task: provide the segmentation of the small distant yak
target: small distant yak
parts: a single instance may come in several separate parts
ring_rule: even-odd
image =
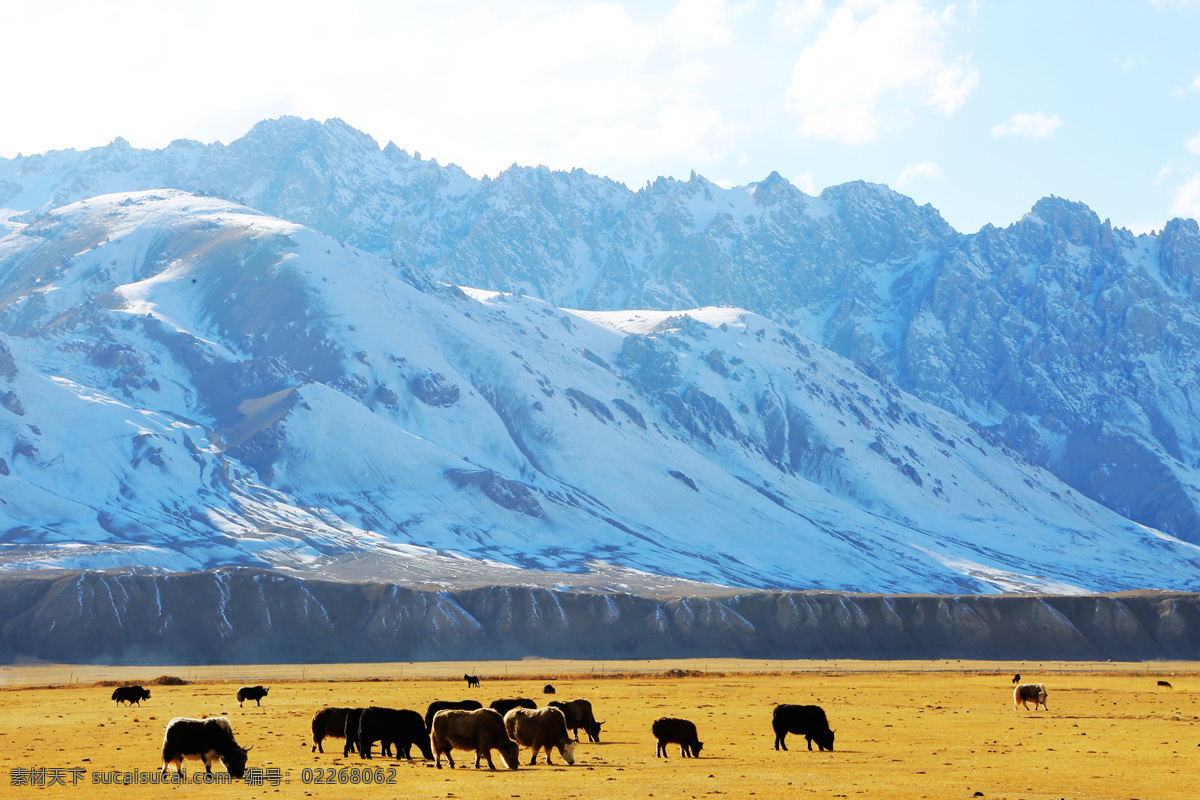
[[[322,743],[325,738],[330,737],[343,738],[345,734],[347,716],[352,709],[347,707],[323,707],[314,714],[311,723],[313,738],[312,752],[324,752]],[[347,743],[344,749],[344,756],[352,751],[351,743]]]
[[[1012,683],[1015,684],[1019,683],[1021,679],[1021,675],[1019,673],[1015,674],[1012,680]]]
[[[1049,710],[1046,705],[1047,693],[1043,684],[1019,684],[1014,690],[1013,699],[1015,711],[1020,703],[1025,709],[1029,709],[1027,703],[1031,700],[1035,702],[1035,712],[1039,707],[1045,710]]]
[[[391,757],[393,744],[395,757],[411,760],[411,746],[415,744],[426,759],[433,760],[429,734],[421,715],[414,710],[370,707],[363,710],[360,716],[356,744],[361,758],[370,760],[372,747],[375,741],[380,741],[381,757]]]
[[[467,683],[468,688],[478,688],[480,685],[480,678],[477,676],[475,676],[464,674],[464,679]]]
[[[1164,680],[1157,681],[1157,686],[1167,688],[1172,688],[1172,685],[1168,681]]]
[[[182,773],[182,761],[185,757],[204,761],[206,774],[212,774],[212,765],[219,759],[225,766],[230,776],[236,779],[243,779],[250,748],[243,748],[236,742],[230,723],[226,717],[211,717],[203,719],[180,718],[171,719],[165,730],[162,751],[162,775],[168,774],[168,765],[173,765],[178,773]]]
[[[599,743],[601,730],[604,721],[596,721],[590,701],[581,698],[569,701],[550,701],[546,706],[558,708],[565,716],[567,728],[573,732],[575,742],[579,742],[578,729],[583,728],[588,738],[592,742]]]
[[[775,707],[772,714],[772,727],[775,734],[775,750],[787,750],[786,737],[789,733],[805,736],[808,748],[811,752],[813,740],[817,742],[820,751],[834,751],[835,732],[830,728],[825,712],[820,706],[806,705],[780,704]]]
[[[526,698],[509,698],[493,701],[489,707],[495,710],[503,717],[510,709],[518,707],[532,710],[537,708],[536,702]]]
[[[139,685],[119,687],[114,690],[111,697],[115,705],[125,701],[129,706],[135,703],[140,706],[140,701],[144,699],[149,699],[151,695],[150,691],[145,689]]]
[[[697,728],[691,721],[677,718],[663,717],[654,721],[652,725],[652,733],[657,740],[656,757],[666,757],[666,744],[673,743],[680,745],[681,757],[699,757],[703,744],[698,739]]]
[[[440,769],[443,754],[452,769],[455,765],[451,752],[455,749],[476,752],[475,769],[479,768],[481,759],[486,758],[489,769],[495,769],[491,754],[492,748],[499,751],[505,765],[510,769],[517,769],[519,765],[519,745],[509,737],[502,716],[493,709],[463,710],[446,710],[438,711],[434,716],[431,740],[436,768]]]
[[[268,694],[269,689],[260,685],[251,687],[241,687],[237,693],[237,698],[240,707],[247,700],[254,700],[259,707],[261,704],[260,700]]]

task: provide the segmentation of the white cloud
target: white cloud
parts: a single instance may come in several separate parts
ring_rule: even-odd
[[[1171,207],[1171,213],[1176,216],[1188,217],[1200,220],[1200,174],[1194,174],[1177,189],[1174,195]]]
[[[913,181],[914,179],[921,178],[937,179],[943,177],[943,172],[939,165],[933,162],[925,161],[905,167],[897,178],[896,183],[897,188],[902,188]]]
[[[867,144],[877,139],[882,131],[904,126],[914,104],[929,106],[946,115],[958,110],[978,85],[979,76],[968,54],[951,52],[950,31],[954,24],[950,10],[940,14],[927,8],[918,0],[851,0],[832,13],[825,28],[796,61],[788,94],[789,109],[798,116],[797,132],[803,136],[828,139],[848,144]]]
[[[729,45],[731,32],[727,17],[727,10],[724,0],[679,0],[665,18],[665,24],[668,34],[684,50],[702,50]]]
[[[827,11],[823,0],[782,0],[777,6],[771,18],[771,23],[774,30],[795,36],[801,36],[807,34],[814,25],[825,19]]]
[[[1029,139],[1042,139],[1050,136],[1063,124],[1061,119],[1055,114],[1048,115],[1041,112],[1034,113],[1014,113],[1007,121],[994,125],[991,130],[992,136],[1019,136]]]
[[[1173,173],[1174,169],[1173,162],[1169,162],[1161,169],[1152,182],[1153,185],[1160,185]]]
[[[1189,139],[1186,146],[1190,152],[1196,155],[1200,155],[1200,132]]]
[[[795,176],[791,181],[792,184],[806,194],[813,196],[817,195],[818,191],[815,185],[813,176],[811,172],[807,172]]]
[[[669,31],[667,8],[649,13],[633,4],[592,0],[576,3],[407,0],[403,3],[351,2],[331,17],[318,0],[211,0],[211,13],[178,19],[175,6],[146,0],[110,7],[84,2],[66,11],[55,5],[17,3],[11,28],[24,32],[6,53],[12,63],[37,64],[41,102],[22,115],[21,125],[0,124],[0,155],[104,144],[120,134],[139,147],[162,147],[177,137],[233,141],[259,120],[286,113],[318,120],[337,116],[377,139],[461,166],[473,175],[496,174],[515,162],[562,168],[580,167],[636,185],[648,176],[703,167],[736,151],[752,93],[742,86],[731,103],[729,67],[711,60],[711,47],[736,44],[736,28],[755,8],[742,0],[681,0]],[[215,48],[240,53],[237,59],[205,59]],[[63,58],[44,59],[48,41],[62,47]],[[64,14],[80,24],[60,28]],[[786,76],[787,59],[777,69]]]
[[[398,93],[397,103],[379,104],[378,123],[369,128],[403,132],[403,142],[427,155],[446,154],[474,175],[495,174],[514,162],[564,168],[583,166],[622,180],[626,174],[614,174],[612,165],[637,166],[668,158],[698,166],[728,155],[733,146],[737,128],[728,124],[711,93],[712,71],[702,59],[670,57],[673,42],[663,28],[632,18],[621,5],[593,3],[574,10],[541,17],[515,16],[499,19],[485,8],[446,19],[455,32],[426,30],[408,40],[416,49],[396,73],[413,76]],[[412,108],[440,108],[437,115],[414,115]],[[486,121],[488,136],[479,136],[480,122]],[[699,34],[693,42],[710,41]]]
[[[736,129],[726,124],[720,113],[708,107],[678,104],[665,107],[650,121],[617,120],[591,125],[571,138],[556,156],[551,165],[566,168],[574,165],[573,159],[591,160],[618,158],[630,164],[647,164],[657,159],[672,156],[694,163],[712,162],[728,154],[733,147]]]

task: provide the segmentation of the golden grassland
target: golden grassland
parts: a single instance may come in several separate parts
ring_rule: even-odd
[[[1192,663],[1114,664],[1034,664],[962,662],[776,662],[691,659],[671,662],[552,662],[196,667],[91,667],[19,664],[0,669],[0,797],[145,798],[164,796],[363,798],[795,798],[1103,798],[1168,800],[1200,797],[1200,665]],[[434,770],[432,763],[381,758],[342,757],[342,740],[326,740],[325,754],[311,753],[310,716],[324,704],[424,709],[434,699],[530,697],[544,704],[543,683],[553,681],[559,699],[588,697],[604,724],[601,743],[579,743],[576,766],[527,766],[528,750],[518,771],[473,769],[473,753],[456,753],[457,770]],[[173,716],[227,715],[242,746],[253,745],[249,766],[278,770],[280,785],[94,785],[101,774],[159,770],[163,728]],[[774,751],[770,710],[780,702],[823,705],[837,734],[835,752],[807,751],[803,737],[788,736],[789,752]],[[656,758],[650,723],[660,716],[680,716],[696,722],[704,748],[699,759],[682,759],[672,744],[667,759]],[[189,685],[155,685],[141,707],[114,707],[110,681],[142,682],[166,674],[192,680]],[[1011,676],[1047,686],[1049,711],[1013,710]],[[338,771],[371,765],[395,776],[389,785],[338,783]],[[13,776],[41,768],[57,769],[67,785],[42,788],[13,786]],[[260,682],[272,687],[262,706],[236,704],[237,686]],[[305,782],[306,768],[334,776],[332,785]],[[482,687],[468,690],[460,678],[465,671],[481,675]],[[187,761],[188,772],[204,771],[199,761]],[[668,669],[688,670],[688,677],[669,677]],[[73,768],[81,781],[71,786]]]

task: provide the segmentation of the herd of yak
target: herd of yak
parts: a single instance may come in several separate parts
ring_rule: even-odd
[[[380,743],[380,756],[410,759],[413,745],[440,770],[443,756],[453,769],[452,750],[476,751],[475,768],[484,760],[494,771],[491,750],[497,750],[507,768],[518,769],[520,746],[532,750],[531,767],[536,763],[539,751],[544,751],[546,764],[552,764],[551,751],[556,748],[567,765],[573,765],[581,727],[591,742],[599,742],[602,722],[596,720],[589,700],[552,701],[540,709],[532,699],[518,698],[495,701],[486,709],[476,700],[432,702],[424,716],[410,709],[323,707],[312,718],[313,751],[324,752],[322,742],[329,737],[344,738],[343,758],[354,752],[368,760],[376,742]],[[172,765],[181,772],[184,757],[203,760],[207,774],[219,759],[233,778],[243,778],[250,748],[238,746],[227,717],[196,719],[180,717],[168,722],[163,741],[163,773]],[[774,708],[772,718],[776,750],[787,750],[785,740],[788,733],[805,736],[810,751],[814,740],[821,751],[833,751],[834,735],[821,706],[782,704]],[[667,757],[666,745],[679,744],[681,757],[698,757],[703,746],[694,722],[664,716],[654,721],[650,730],[657,741],[656,756]],[[1043,684],[1020,684],[1014,688],[1014,708],[1031,700],[1044,710],[1047,693]],[[112,701],[132,705],[150,698],[150,692],[140,686],[122,686],[113,691]],[[241,687],[236,694],[239,704],[252,699],[259,705],[269,690],[263,686]],[[468,687],[480,685],[478,677],[467,675]],[[554,687],[548,683],[543,692],[554,695]]]

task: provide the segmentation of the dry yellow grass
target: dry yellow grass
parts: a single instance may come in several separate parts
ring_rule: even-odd
[[[1039,671],[1035,665],[944,663],[825,663],[779,662],[708,661],[709,675],[675,679],[643,674],[668,667],[705,670],[704,660],[602,665],[538,661],[500,664],[342,665],[296,667],[112,668],[89,670],[85,679],[146,679],[161,674],[192,675],[191,686],[155,686],[142,707],[113,707],[110,687],[89,684],[28,688],[81,676],[80,667],[32,666],[1,669],[0,797],[137,798],[182,791],[194,797],[437,798],[780,798],[784,797],[971,798],[1097,798],[1170,800],[1200,797],[1200,672],[1195,664],[1115,665],[1054,665],[1055,671]],[[577,764],[490,771],[472,769],[473,755],[460,753],[458,770],[436,770],[429,763],[341,757],[341,740],[326,740],[326,754],[312,754],[309,720],[316,709],[326,704],[424,709],[433,699],[532,697],[543,705],[545,676],[552,676],[560,699],[588,697],[605,723],[601,744],[580,743]],[[163,729],[172,716],[228,715],[241,745],[253,745],[249,766],[278,769],[287,782],[277,786],[96,786],[91,782],[105,771],[158,770]],[[789,752],[774,751],[770,709],[779,702],[821,704],[837,733],[836,752],[806,751],[803,737],[789,736]],[[681,759],[674,745],[667,760],[656,758],[650,723],[665,714],[695,721],[705,746],[700,759]],[[395,771],[394,785],[305,784],[303,770],[360,768],[365,764]],[[1019,668],[1025,682],[1044,682],[1050,711],[1013,711],[1010,677]],[[59,769],[68,786],[37,789],[12,786],[13,772],[39,768]],[[259,678],[273,688],[261,707],[236,705],[236,686]],[[446,679],[474,669],[484,680],[479,690]],[[71,768],[82,770],[80,785],[71,787]],[[1172,682],[1171,690],[1155,685],[1160,677]]]

